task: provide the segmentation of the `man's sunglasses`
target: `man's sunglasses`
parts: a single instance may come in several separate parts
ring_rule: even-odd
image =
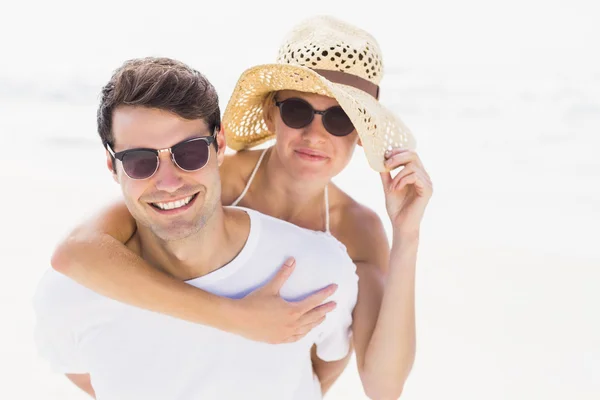
[[[321,115],[323,125],[330,134],[340,137],[350,134],[355,129],[350,119],[343,109],[339,106],[334,106],[323,111],[319,111],[314,109],[311,104],[304,100],[299,98],[290,98],[282,101],[275,100],[275,104],[279,108],[282,120],[289,128],[299,129],[309,125],[313,121],[315,113]]]
[[[123,166],[124,172],[132,179],[146,179],[152,177],[159,168],[160,160],[159,154],[166,151],[170,152],[172,161],[176,166],[185,171],[189,172],[198,170],[202,168],[208,163],[210,156],[210,146],[215,140],[215,136],[203,136],[186,140],[176,144],[170,148],[162,149],[136,148],[115,153],[109,144],[105,143],[107,149],[113,158],[121,161]]]

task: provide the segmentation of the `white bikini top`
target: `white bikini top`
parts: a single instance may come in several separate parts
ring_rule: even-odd
[[[243,199],[247,192],[261,164],[266,153],[269,148],[265,148],[262,152],[256,165],[254,168],[246,185],[239,197],[230,205],[232,206],[237,206],[242,199]],[[325,186],[324,196],[325,206],[325,232],[330,234],[330,222],[329,207],[328,190],[328,186]]]

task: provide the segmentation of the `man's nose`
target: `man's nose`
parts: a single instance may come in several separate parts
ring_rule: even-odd
[[[174,192],[181,188],[184,184],[181,176],[183,172],[172,160],[170,152],[161,152],[159,155],[160,162],[159,167],[153,178],[155,181],[155,185],[157,189],[167,192]]]

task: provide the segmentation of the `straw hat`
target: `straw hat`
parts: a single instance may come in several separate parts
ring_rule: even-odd
[[[303,21],[289,33],[281,47],[275,64],[260,65],[247,70],[241,75],[225,110],[223,120],[228,146],[235,150],[251,148],[273,138],[275,133],[269,131],[263,117],[263,101],[269,93],[282,90],[292,90],[314,93],[335,98],[350,118],[360,138],[370,166],[377,171],[384,172],[384,152],[393,148],[415,148],[415,139],[403,122],[378,102],[379,84],[383,76],[382,56],[378,44],[372,36],[363,30],[331,17],[321,16]]]

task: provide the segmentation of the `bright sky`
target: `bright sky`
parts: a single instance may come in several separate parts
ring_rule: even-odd
[[[548,65],[554,68],[580,68],[589,71],[598,65],[597,41],[600,36],[600,7],[595,0],[508,0],[500,2],[473,0],[431,0],[413,1],[371,0],[363,2],[306,0],[297,3],[288,1],[131,1],[109,0],[94,3],[56,0],[55,1],[13,2],[0,13],[0,39],[2,46],[0,77],[18,76],[27,79],[50,75],[67,76],[71,75],[106,74],[127,58],[152,54],[179,58],[205,71],[209,77],[225,69],[237,74],[249,65],[273,60],[282,35],[303,18],[316,14],[331,14],[356,24],[371,32],[380,42],[389,67],[400,68],[423,65],[490,65],[533,66]]]

